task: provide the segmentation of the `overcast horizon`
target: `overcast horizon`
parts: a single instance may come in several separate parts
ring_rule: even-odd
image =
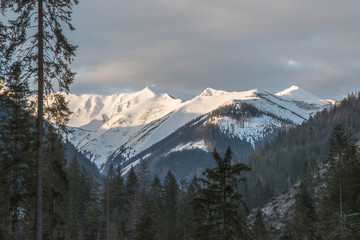
[[[273,92],[280,91],[294,85],[322,98],[332,98],[338,100],[350,93],[360,91],[360,31],[358,27],[360,2],[356,0],[337,1],[333,0],[302,1],[288,0],[260,1],[228,0],[224,1],[206,0],[191,1],[187,0],[140,0],[136,1],[118,0],[87,0],[74,7],[73,20],[76,30],[68,34],[70,41],[79,46],[72,68],[77,74],[71,92],[77,94],[109,94],[140,90],[149,85],[154,84],[196,95],[208,87],[229,91],[244,91],[256,88]]]

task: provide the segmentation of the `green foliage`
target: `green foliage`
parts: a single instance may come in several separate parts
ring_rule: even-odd
[[[302,177],[303,173],[304,162],[315,158],[319,164],[327,157],[329,146],[329,139],[335,125],[339,123],[343,124],[343,127],[354,133],[354,139],[360,139],[360,122],[357,120],[360,119],[360,93],[350,95],[340,103],[334,106],[329,109],[325,109],[309,119],[301,125],[291,128],[284,132],[280,132],[279,135],[244,159],[244,163],[248,164],[252,171],[247,174],[248,180],[248,192],[245,199],[248,204],[249,208],[255,208],[260,206],[272,196],[268,195],[262,202],[254,201],[254,198],[259,192],[256,185],[259,178],[265,183],[269,184],[269,187],[276,195],[295,183]]]
[[[175,177],[171,171],[169,170],[164,180],[163,187],[162,198],[163,214],[161,218],[161,227],[162,225],[160,239],[176,239],[176,226],[178,202],[179,187]]]
[[[325,187],[323,190],[320,205],[319,225],[318,232],[324,239],[356,239],[360,238],[360,207],[359,203],[360,195],[360,159],[356,152],[356,147],[354,146],[351,134],[346,134],[344,128],[340,124],[335,126],[334,130],[331,137],[328,159],[328,170],[325,177]]]
[[[68,180],[65,169],[66,165],[66,160],[62,146],[62,137],[56,133],[54,128],[52,126],[48,126],[47,130],[44,153],[43,174],[44,172],[43,197],[43,237],[49,239],[57,239],[63,237],[66,212],[64,210],[66,207],[66,203],[65,199],[68,188]]]
[[[203,211],[203,219],[200,219],[201,223],[199,228],[200,234],[197,232],[197,236],[201,235],[206,238],[211,239],[236,239],[240,237],[244,237],[245,231],[244,227],[243,217],[240,213],[240,207],[241,203],[246,209],[246,206],[242,200],[243,195],[239,191],[239,184],[245,182],[246,178],[240,175],[242,172],[251,170],[245,165],[240,163],[236,164],[231,164],[232,154],[232,153],[229,147],[223,159],[222,159],[215,149],[213,154],[216,164],[215,169],[206,169],[204,173],[205,178],[200,180],[204,187],[199,190],[199,194],[194,200],[194,205]]]
[[[268,234],[264,224],[264,222],[262,214],[261,209],[258,208],[256,213],[255,215],[255,219],[252,227],[253,237],[254,240],[264,240],[268,239]]]
[[[134,239],[137,240],[151,240],[155,239],[156,230],[156,226],[155,209],[153,208],[151,199],[146,199],[143,204],[141,213],[139,218],[135,226],[135,235]]]
[[[138,178],[132,166],[127,176],[127,178],[125,186],[125,193],[127,197],[126,196],[125,203],[125,213],[124,213],[126,221],[124,223],[124,236],[128,238],[130,238],[134,236],[134,231],[136,222],[139,215],[139,211],[140,211],[138,204],[139,189],[139,185]]]
[[[2,69],[2,73],[6,83],[10,79],[16,79],[29,85],[32,80],[38,81],[39,73],[39,66],[42,65],[45,87],[45,94],[53,93],[56,91],[65,92],[69,92],[69,87],[73,80],[75,75],[69,67],[75,55],[76,46],[72,45],[64,35],[66,29],[74,30],[71,21],[72,6],[78,4],[78,0],[64,1],[43,1],[43,9],[42,16],[46,16],[44,19],[43,29],[38,29],[38,19],[41,17],[37,7],[38,1],[33,0],[25,1],[5,0],[0,3],[0,12],[8,17],[8,22],[1,23],[1,29],[3,36],[1,44],[1,54],[0,58],[6,63],[6,69]],[[45,107],[46,112],[52,116],[52,121],[56,123],[60,130],[66,131],[65,124],[68,119],[69,110],[62,94],[53,94],[52,96],[48,96],[50,105]],[[51,81],[57,81],[55,89]],[[43,44],[41,51],[39,43],[41,40]],[[34,27],[38,30],[34,32]]]
[[[311,182],[312,178],[309,176],[304,179],[300,184],[298,192],[295,198],[296,200],[295,207],[295,211],[292,222],[292,233],[296,239],[316,239],[316,230],[317,218],[315,201],[314,196],[314,192],[313,183]]]
[[[7,88],[2,89],[3,93],[0,96],[0,191],[0,237],[5,239],[9,238],[20,239],[24,237],[25,232],[29,230],[28,226],[31,225],[33,216],[31,212],[34,173],[34,158],[35,160],[33,131],[35,123],[34,118],[32,118],[30,112],[26,111],[28,107],[27,99],[29,92],[27,84],[11,79]],[[28,230],[25,231],[25,225]]]

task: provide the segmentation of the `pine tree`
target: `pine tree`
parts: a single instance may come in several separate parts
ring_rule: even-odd
[[[134,229],[139,215],[139,211],[137,203],[138,198],[139,188],[138,178],[133,168],[132,166],[128,174],[125,186],[126,199],[125,200],[125,213],[124,213],[126,221],[124,224],[124,236],[129,239],[130,239],[135,236],[134,235]]]
[[[191,203],[193,199],[197,196],[197,193],[200,188],[199,181],[195,175],[192,180],[188,183],[184,183],[184,181],[181,181],[181,190],[179,195],[179,199],[177,217],[177,233],[178,239],[190,239],[194,234],[196,227],[194,223],[194,219],[198,217],[198,212]]]
[[[37,121],[36,128],[37,132],[36,153],[36,206],[35,210],[36,216],[36,240],[40,240],[42,237],[42,188],[43,174],[42,169],[44,142],[44,93],[49,94],[54,91],[52,80],[58,80],[58,90],[68,92],[69,86],[73,81],[74,75],[68,66],[72,62],[76,47],[69,43],[64,34],[64,26],[72,30],[71,19],[72,8],[74,4],[78,4],[78,0],[61,0],[57,1],[43,0],[30,0],[26,1],[10,0],[3,0],[0,4],[1,13],[8,14],[9,18],[12,18],[5,27],[5,51],[1,48],[3,56],[0,57],[8,62],[7,77],[15,72],[16,76],[9,77],[19,81],[28,83],[32,80],[36,80],[38,85],[37,110]],[[54,94],[52,102],[58,106],[62,106],[64,108],[45,108],[45,112],[50,110],[49,114],[56,116],[61,116],[61,118],[56,117],[54,120],[61,120],[57,123],[59,127],[63,126],[64,121],[62,121],[69,113],[62,94]],[[53,110],[57,112],[50,112]]]
[[[177,205],[178,201],[179,187],[175,177],[171,171],[169,170],[167,174],[164,179],[162,197],[163,215],[161,221],[161,239],[176,239],[176,225]]]
[[[260,208],[258,208],[255,215],[255,219],[253,224],[252,229],[254,237],[254,240],[264,240],[268,239],[268,234],[266,229],[264,223],[262,212]]]
[[[126,223],[126,219],[124,218],[125,210],[125,188],[121,170],[119,166],[114,169],[111,164],[109,169],[108,176],[109,185],[106,191],[106,195],[109,199],[109,203],[108,207],[109,211],[108,213],[109,225],[109,239],[123,239],[123,227]]]
[[[84,205],[86,206],[86,210],[83,212],[84,216],[83,231],[84,235],[83,239],[100,239],[101,232],[102,228],[103,213],[102,198],[102,192],[99,190],[103,188],[99,182],[100,180],[94,175],[92,175],[90,171],[83,170],[83,177],[85,186],[82,191],[86,191],[88,194],[81,194],[84,198]]]
[[[232,153],[229,146],[226,152],[223,160],[214,148],[213,157],[216,161],[216,165],[214,169],[206,169],[204,173],[205,178],[201,180],[204,187],[199,192],[199,197],[195,198],[194,201],[196,206],[203,210],[205,217],[203,223],[202,234],[207,232],[209,239],[236,239],[241,237],[245,237],[248,233],[247,227],[241,212],[241,205],[246,206],[242,199],[243,195],[239,191],[239,184],[245,182],[246,178],[240,175],[242,172],[251,170],[245,165],[240,163],[232,165],[231,161],[232,157]]]
[[[155,239],[156,229],[155,209],[154,210],[153,205],[151,199],[147,198],[148,199],[145,199],[143,204],[141,208],[142,210],[140,214],[140,216],[135,226],[134,237],[135,240],[151,240]]]
[[[356,153],[356,148],[352,142],[351,134],[345,134],[345,131],[341,125],[336,125],[330,140],[329,156],[328,157],[329,164],[325,178],[325,188],[322,193],[321,197],[318,234],[327,239],[356,239],[360,238],[360,207],[359,203],[360,195],[360,178],[359,174],[360,168],[360,160]]]
[[[68,187],[68,178],[66,172],[66,166],[67,162],[63,148],[61,135],[57,134],[55,129],[49,124],[46,129],[46,142],[44,150],[43,175],[44,173],[43,196],[43,217],[44,221],[43,226],[43,238],[49,239],[58,239],[64,237],[64,229],[66,213],[65,211],[66,207],[66,203],[65,203]],[[76,183],[80,185],[80,182]]]
[[[298,239],[316,239],[316,230],[317,216],[316,212],[315,199],[313,199],[314,194],[313,193],[314,189],[313,189],[310,176],[305,177],[300,184],[298,192],[295,197],[296,202],[295,203],[295,210],[294,217],[292,225],[293,225],[292,230],[293,235]]]
[[[80,220],[81,212],[80,214],[81,200],[81,184],[82,186],[81,178],[80,167],[76,157],[73,157],[68,164],[66,173],[68,178],[68,190],[66,198],[67,202],[67,213],[65,233],[66,233],[66,239],[75,239],[79,238],[80,226]]]
[[[30,202],[31,194],[33,189],[31,185],[33,176],[33,165],[35,157],[33,147],[34,142],[32,130],[34,126],[34,121],[27,109],[28,107],[27,98],[30,92],[26,83],[23,83],[15,79],[9,78],[7,87],[3,89],[0,98],[0,195],[0,203],[1,207],[0,220],[0,234],[5,238],[19,239],[23,236],[24,232],[23,226],[25,219],[31,220],[31,214],[28,215],[30,207],[26,204]],[[24,217],[20,216],[26,214]]]
[[[161,219],[163,215],[163,206],[162,197],[163,187],[159,178],[156,174],[151,183],[151,184],[149,192],[148,197],[151,202],[154,216],[154,221],[157,227],[155,230],[155,238],[159,240],[160,231],[159,231]]]

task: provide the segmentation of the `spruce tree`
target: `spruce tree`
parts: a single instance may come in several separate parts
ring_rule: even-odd
[[[68,190],[66,198],[67,204],[67,212],[65,233],[66,239],[75,239],[79,238],[80,226],[80,220],[81,194],[81,186],[82,184],[81,179],[80,166],[75,156],[69,162],[67,167],[66,172],[68,179]]]
[[[27,110],[28,106],[27,99],[29,92],[27,84],[14,79],[8,79],[8,86],[4,88],[0,97],[0,194],[1,213],[0,214],[0,231],[5,238],[9,238],[20,239],[24,232],[23,220],[33,218],[28,215],[30,209],[27,203],[29,203],[33,189],[31,185],[34,176],[33,172],[34,170],[33,165],[35,157],[33,147],[34,142],[32,129],[34,125],[33,119]],[[26,216],[22,217],[20,216],[26,212]]]
[[[134,229],[139,215],[139,211],[137,203],[138,198],[139,188],[138,178],[132,166],[131,168],[126,179],[125,190],[126,195],[125,202],[125,210],[124,215],[127,220],[124,224],[124,236],[129,239],[133,237],[134,237]]]
[[[48,125],[46,129],[46,139],[44,149],[43,176],[44,174],[43,193],[43,217],[44,221],[43,226],[43,238],[50,239],[58,239],[64,237],[64,229],[66,214],[66,204],[65,204],[68,187],[68,178],[65,170],[67,162],[62,143],[62,138],[51,125]],[[80,180],[79,182],[76,184],[80,184]]]
[[[126,220],[124,216],[125,214],[125,190],[124,181],[122,175],[121,168],[118,166],[115,168],[111,165],[109,169],[108,176],[108,186],[106,190],[106,196],[109,200],[108,201],[108,214],[107,212],[109,223],[109,233],[108,231],[109,239],[123,239],[123,228],[126,224]]]
[[[240,183],[246,182],[246,177],[241,176],[242,172],[251,170],[245,165],[240,163],[232,164],[232,153],[229,146],[223,159],[214,148],[213,157],[216,161],[216,165],[214,169],[206,169],[204,173],[205,177],[202,181],[203,187],[199,192],[199,196],[193,200],[196,206],[203,210],[205,217],[203,224],[202,232],[208,234],[209,239],[235,239],[245,237],[248,233],[247,227],[245,222],[244,217],[241,213],[241,207],[247,208],[243,200],[243,196],[239,191]]]
[[[325,178],[325,187],[321,195],[319,222],[318,232],[320,236],[326,239],[360,239],[360,207],[359,203],[360,195],[360,160],[356,152],[356,148],[352,139],[351,134],[347,134],[341,125],[336,125],[330,140],[330,145],[328,159],[328,166]]]
[[[314,191],[311,180],[312,180],[311,176],[306,176],[300,184],[298,192],[295,197],[296,202],[295,203],[295,211],[293,219],[293,223],[292,232],[298,239],[316,239],[316,232],[317,216],[316,212],[315,199],[313,198],[314,194],[313,193]]]
[[[177,233],[178,239],[190,239],[194,234],[195,230],[197,226],[194,223],[194,219],[198,217],[198,212],[191,203],[196,196],[199,189],[200,189],[199,182],[195,175],[190,182],[185,184],[183,182],[179,196],[179,200],[177,216]]]
[[[176,222],[179,187],[175,177],[171,171],[169,170],[167,174],[164,179],[162,196],[163,214],[161,224],[161,231],[162,239],[176,239]]]
[[[5,58],[8,63],[5,75],[10,75],[16,70],[16,80],[23,82],[30,83],[31,80],[35,80],[38,84],[37,105],[37,121],[36,128],[37,132],[36,151],[36,206],[35,210],[36,216],[36,240],[42,239],[42,191],[43,173],[42,166],[43,162],[44,136],[44,110],[50,114],[56,116],[66,116],[70,113],[67,109],[63,94],[56,94],[52,96],[52,102],[64,108],[44,107],[44,92],[47,96],[55,90],[69,92],[69,85],[73,82],[74,74],[68,66],[73,60],[76,47],[68,42],[64,34],[64,27],[74,31],[71,21],[72,8],[74,4],[78,4],[78,0],[59,0],[55,1],[47,0],[3,0],[0,4],[0,10],[2,14],[7,14],[10,20],[6,23],[2,23],[5,27],[5,52],[1,46],[2,54],[1,59]],[[61,121],[56,122],[60,128],[63,124],[62,118],[54,118]],[[57,89],[53,88],[52,80],[58,81]]]
[[[258,208],[255,215],[255,219],[252,228],[254,239],[255,240],[264,240],[268,239],[268,234],[266,229],[264,223],[262,212],[260,208]]]
[[[84,205],[86,206],[86,210],[84,212],[84,221],[83,226],[84,239],[99,239],[101,234],[102,227],[103,213],[102,198],[102,194],[101,189],[104,187],[99,183],[100,181],[96,176],[92,175],[90,171],[83,170],[82,174],[82,178],[84,179],[83,183],[85,186],[82,191],[82,192],[86,190],[87,194],[81,194],[84,198]],[[88,196],[87,198],[83,195]]]
[[[155,210],[153,206],[152,202],[150,198],[146,198],[148,199],[145,199],[142,206],[141,207],[142,211],[140,212],[140,216],[135,225],[134,238],[136,240],[154,240],[156,235],[156,225]]]
[[[156,174],[151,183],[151,184],[149,192],[148,197],[152,204],[152,208],[154,211],[154,221],[157,226],[155,230],[155,238],[159,240],[160,232],[161,231],[159,231],[161,219],[163,215],[163,206],[162,197],[163,187],[159,178]]]

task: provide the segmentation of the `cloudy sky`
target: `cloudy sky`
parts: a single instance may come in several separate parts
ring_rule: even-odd
[[[148,85],[155,84],[181,91],[197,94],[207,87],[231,91],[238,91],[256,88],[275,92],[296,85],[322,98],[337,98],[355,91],[360,91],[360,0],[354,0],[183,0],[83,0],[74,9],[73,22],[77,30],[68,35],[71,41],[79,46],[76,59],[72,66],[73,70],[77,72],[76,80],[72,87],[72,92],[79,94],[85,93],[108,94],[139,90]]]

